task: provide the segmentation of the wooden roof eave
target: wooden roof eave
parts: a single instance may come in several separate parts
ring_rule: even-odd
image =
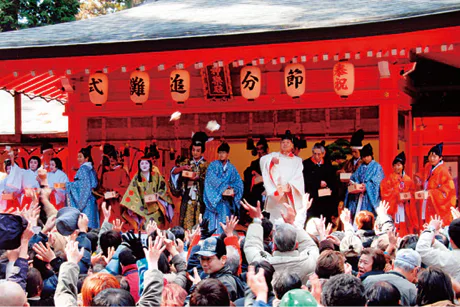
[[[38,58],[48,58],[124,54],[148,52],[160,52],[178,50],[218,48],[257,45],[297,42],[330,40],[371,36],[385,35],[417,31],[458,26],[460,25],[460,10],[454,11],[393,20],[356,24],[332,27],[286,30],[218,35],[208,36],[191,36],[175,38],[165,38],[148,40],[124,41],[90,44],[78,44],[16,48],[0,48],[0,60],[14,60]]]

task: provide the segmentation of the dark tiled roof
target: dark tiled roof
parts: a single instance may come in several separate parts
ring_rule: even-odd
[[[89,44],[97,44],[151,40],[163,40],[175,38],[184,38],[249,33],[266,32],[285,30],[324,28],[363,23],[375,22],[460,10],[460,2],[456,0],[368,0],[356,1],[334,0],[295,0],[285,1],[265,0],[261,1],[251,0],[234,0],[230,1],[210,0],[160,0],[154,2],[150,2],[135,8],[108,15],[80,21],[4,33],[0,33],[0,49]]]

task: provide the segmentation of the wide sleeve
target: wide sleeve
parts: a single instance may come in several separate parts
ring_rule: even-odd
[[[126,189],[129,185],[130,181],[129,176],[125,169],[121,168],[118,172],[119,172],[119,182],[118,187],[115,187],[115,190],[119,195],[123,194]]]
[[[272,159],[274,157],[274,153],[263,156],[260,160],[260,165],[265,189],[268,196],[273,196],[277,189],[276,182],[275,184],[276,178],[273,178],[270,171],[273,166]]]
[[[14,163],[11,168],[10,173],[6,178],[6,186],[9,188],[16,190],[21,190],[22,188],[22,184],[23,174],[24,170],[19,167],[16,163]]]
[[[390,209],[388,210],[388,214],[392,216],[396,213],[399,196],[398,197],[399,191],[398,182],[394,180],[392,175],[390,175],[382,180],[381,185],[380,191],[381,193],[381,199],[389,202]]]
[[[68,183],[69,181],[68,177],[64,172],[59,170],[57,176],[55,183]],[[52,189],[56,190],[55,191],[58,197],[55,198],[60,199],[65,199],[65,195],[66,193],[65,189],[54,189],[54,185],[49,187]]]
[[[373,165],[368,167],[372,167],[366,174],[364,181],[365,187],[366,185],[366,190],[365,194],[369,202],[376,210],[379,205],[380,197],[380,184],[384,177],[384,173],[382,167],[375,161]]]
[[[238,172],[234,166],[232,164],[232,170],[233,168],[230,186],[233,188],[235,194],[234,195],[233,199],[234,207],[239,209],[240,207],[240,201],[242,197],[244,191],[244,187],[243,182]]]
[[[77,172],[74,182],[70,182],[66,183],[66,192],[70,197],[72,201],[72,204],[76,206],[80,211],[83,211],[85,207],[89,204],[89,199],[91,195],[92,191],[93,181],[91,171],[86,165],[82,165]]]
[[[206,177],[205,181],[204,196],[204,201],[207,209],[215,212],[217,204],[221,202],[223,196],[222,195],[224,191],[228,188],[228,183],[218,176],[218,171],[216,163],[211,163],[208,168]],[[219,164],[221,162],[215,161]]]
[[[450,207],[455,206],[456,202],[455,190],[455,186],[451,176],[447,168],[442,166],[440,169],[440,171],[433,175],[433,181],[430,180],[429,189],[429,196],[433,204],[437,214],[441,216],[445,223],[449,223],[453,220],[450,211]]]
[[[140,194],[139,191],[139,184],[137,180],[137,173],[132,179],[126,191],[120,204],[138,214],[144,214],[140,211],[140,207],[143,206],[143,199]]]

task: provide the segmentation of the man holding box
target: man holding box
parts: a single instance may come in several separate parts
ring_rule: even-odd
[[[232,215],[239,216],[240,201],[243,193],[243,182],[238,172],[233,164],[231,164],[228,158],[230,147],[225,141],[217,149],[219,159],[210,163],[206,175],[203,198],[206,206],[203,218],[209,220],[209,229],[217,229],[216,233],[221,234],[223,230],[219,223],[226,224],[226,218]]]
[[[379,205],[380,199],[380,184],[384,177],[384,173],[380,164],[373,159],[373,149],[371,145],[367,144],[360,151],[361,158],[363,162],[357,170],[351,177],[349,186],[345,200],[345,207],[349,209],[354,219],[356,213],[362,210],[366,210],[371,212],[376,216],[376,209]]]
[[[306,218],[306,209],[303,204],[304,190],[304,183],[302,159],[293,154],[295,137],[288,129],[281,139],[280,152],[271,153],[262,157],[260,162],[264,184],[267,195],[265,206],[265,211],[270,212],[270,219],[273,223],[278,221],[283,222],[282,213],[286,214],[286,210],[282,203],[286,203],[294,208],[296,212],[295,225],[303,229]]]
[[[389,203],[388,215],[392,216],[399,233],[400,237],[410,234],[418,233],[419,224],[415,202],[413,198],[415,190],[415,186],[411,178],[404,171],[406,161],[406,157],[404,152],[399,153],[392,163],[394,172],[384,179],[381,184],[381,198]]]
[[[204,205],[203,198],[204,184],[206,173],[208,166],[208,162],[204,159],[203,155],[205,151],[205,144],[209,137],[203,132],[196,132],[192,138],[192,143],[190,147],[191,159],[186,159],[177,166],[172,168],[169,184],[172,194],[176,197],[182,197],[180,211],[180,225],[185,229],[190,229],[198,223],[199,215],[204,212]]]
[[[321,143],[316,143],[312,149],[312,157],[303,161],[303,173],[305,185],[305,192],[310,194],[310,197],[314,199],[311,207],[308,211],[308,217],[320,217],[322,214],[326,219],[327,223],[331,222],[331,216],[338,216],[337,204],[336,199],[335,173],[330,163],[324,160],[325,148]]]

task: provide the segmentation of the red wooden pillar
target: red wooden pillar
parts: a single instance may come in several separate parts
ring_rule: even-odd
[[[64,115],[68,116],[68,150],[67,173],[69,180],[73,181],[76,172],[73,167],[78,167],[77,162],[77,156],[82,144],[81,140],[82,136],[81,131],[81,125],[80,121],[81,117],[75,110],[76,104],[80,103],[79,102],[80,93],[77,86],[76,92],[68,94],[68,102],[67,102]]]
[[[384,170],[386,175],[390,174],[392,170],[392,162],[394,158],[397,154],[398,136],[398,104],[394,101],[387,101],[380,104],[379,109],[379,117],[380,122],[379,129],[379,145],[380,163]]]
[[[405,149],[406,159],[406,163],[405,170],[408,175],[412,178],[413,178],[413,155],[412,151],[413,137],[412,139],[413,133],[413,126],[412,113],[410,110],[405,118],[405,132],[406,144]]]
[[[14,96],[14,102],[15,122],[15,141],[19,143],[21,142],[22,128],[22,97],[20,93],[15,93]]]

